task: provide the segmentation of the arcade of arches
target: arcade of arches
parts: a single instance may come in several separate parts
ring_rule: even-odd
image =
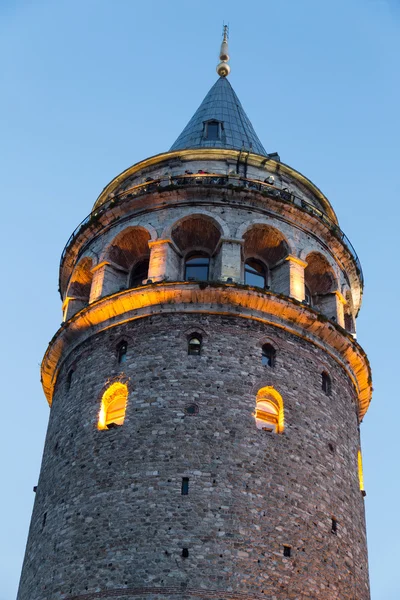
[[[350,333],[354,333],[354,317],[350,291],[343,297],[339,290],[337,278],[331,265],[322,253],[314,251],[309,253],[304,261],[294,256],[284,235],[277,228],[264,224],[254,224],[248,228],[240,239],[225,238],[222,225],[207,215],[193,214],[177,221],[171,228],[169,238],[153,240],[148,230],[139,226],[129,226],[116,235],[105,251],[103,259],[94,267],[91,257],[84,257],[79,261],[72,274],[64,303],[64,321],[88,304],[100,298],[123,290],[161,281],[215,281],[244,284],[288,296],[307,304],[347,329]]]

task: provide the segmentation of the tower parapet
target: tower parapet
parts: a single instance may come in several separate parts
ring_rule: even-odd
[[[368,407],[372,392],[368,360],[355,338],[355,320],[361,304],[363,281],[360,263],[327,198],[307,178],[265,151],[227,79],[221,76],[169,152],[142,161],[117,176],[102,192],[87,219],[73,233],[61,257],[60,282],[64,321],[48,347],[42,365],[43,388],[52,409],[18,600],[86,600],[120,598],[266,598],[311,597],[323,600],[369,600],[368,573],[359,433],[359,424]]]

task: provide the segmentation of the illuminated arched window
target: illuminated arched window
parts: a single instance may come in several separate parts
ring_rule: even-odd
[[[124,421],[128,395],[128,389],[126,385],[119,382],[116,382],[108,387],[104,393],[102,398],[100,412],[99,411],[98,429],[103,430],[122,425]]]
[[[273,367],[275,366],[276,351],[275,349],[271,344],[267,343],[262,346],[262,363],[264,366]]]
[[[359,450],[358,453],[358,473],[360,490],[365,497],[366,494],[364,484],[362,457],[361,450]]]
[[[210,259],[208,255],[204,253],[198,253],[190,255],[186,260],[185,263],[185,281],[207,281],[209,277],[209,269]]]
[[[321,379],[322,389],[326,395],[331,395],[332,384],[331,383],[331,379],[328,373],[324,371],[321,375]]]
[[[198,334],[196,333],[191,335],[188,341],[188,355],[192,355],[199,356],[201,353],[202,337]]]
[[[256,400],[256,408],[255,415],[256,425],[258,429],[274,433],[282,433],[284,429],[284,410],[282,397],[272,386],[268,386],[259,390]]]
[[[245,284],[250,286],[259,287],[264,289],[268,287],[268,273],[267,268],[262,262],[258,260],[253,258],[248,258],[245,263]]]

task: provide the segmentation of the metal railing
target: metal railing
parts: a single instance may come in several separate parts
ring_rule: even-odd
[[[224,187],[228,186],[239,191],[248,189],[261,192],[263,195],[289,203],[304,210],[309,214],[321,220],[346,247],[355,261],[362,285],[364,280],[360,261],[356,252],[349,239],[336,223],[329,218],[324,212],[309,202],[295,195],[286,188],[279,188],[266,182],[225,174],[199,172],[195,174],[189,173],[157,179],[150,179],[143,183],[132,187],[115,195],[88,215],[76,228],[68,240],[61,255],[61,265],[69,247],[81,231],[89,226],[98,222],[101,216],[110,208],[116,206],[120,203],[142,195],[156,191],[168,191],[179,187],[198,186],[219,186]]]

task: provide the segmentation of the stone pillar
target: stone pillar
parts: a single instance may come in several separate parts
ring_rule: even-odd
[[[213,279],[227,282],[227,279],[232,279],[232,282],[242,282],[241,271],[241,251],[243,240],[227,238],[221,238],[214,260],[214,266]]]
[[[127,278],[128,270],[108,261],[104,261],[92,269],[93,278],[89,303],[92,303],[100,298],[117,292],[127,287]]]
[[[289,255],[271,269],[271,291],[272,291],[286,295],[301,301],[305,300],[305,294],[304,271],[307,263],[292,255]]]
[[[68,320],[76,313],[86,306],[88,302],[87,298],[71,297],[67,296],[64,301],[62,309],[63,311],[63,322]]]
[[[166,280],[174,281],[178,281],[182,279],[181,270],[181,254],[171,239],[162,239],[164,240],[149,241],[150,255],[148,278],[154,282]]]
[[[344,327],[344,304],[346,304],[346,300],[338,290],[330,293],[322,295],[313,296],[313,305],[316,310],[318,310],[328,318],[339,324],[340,326]]]

